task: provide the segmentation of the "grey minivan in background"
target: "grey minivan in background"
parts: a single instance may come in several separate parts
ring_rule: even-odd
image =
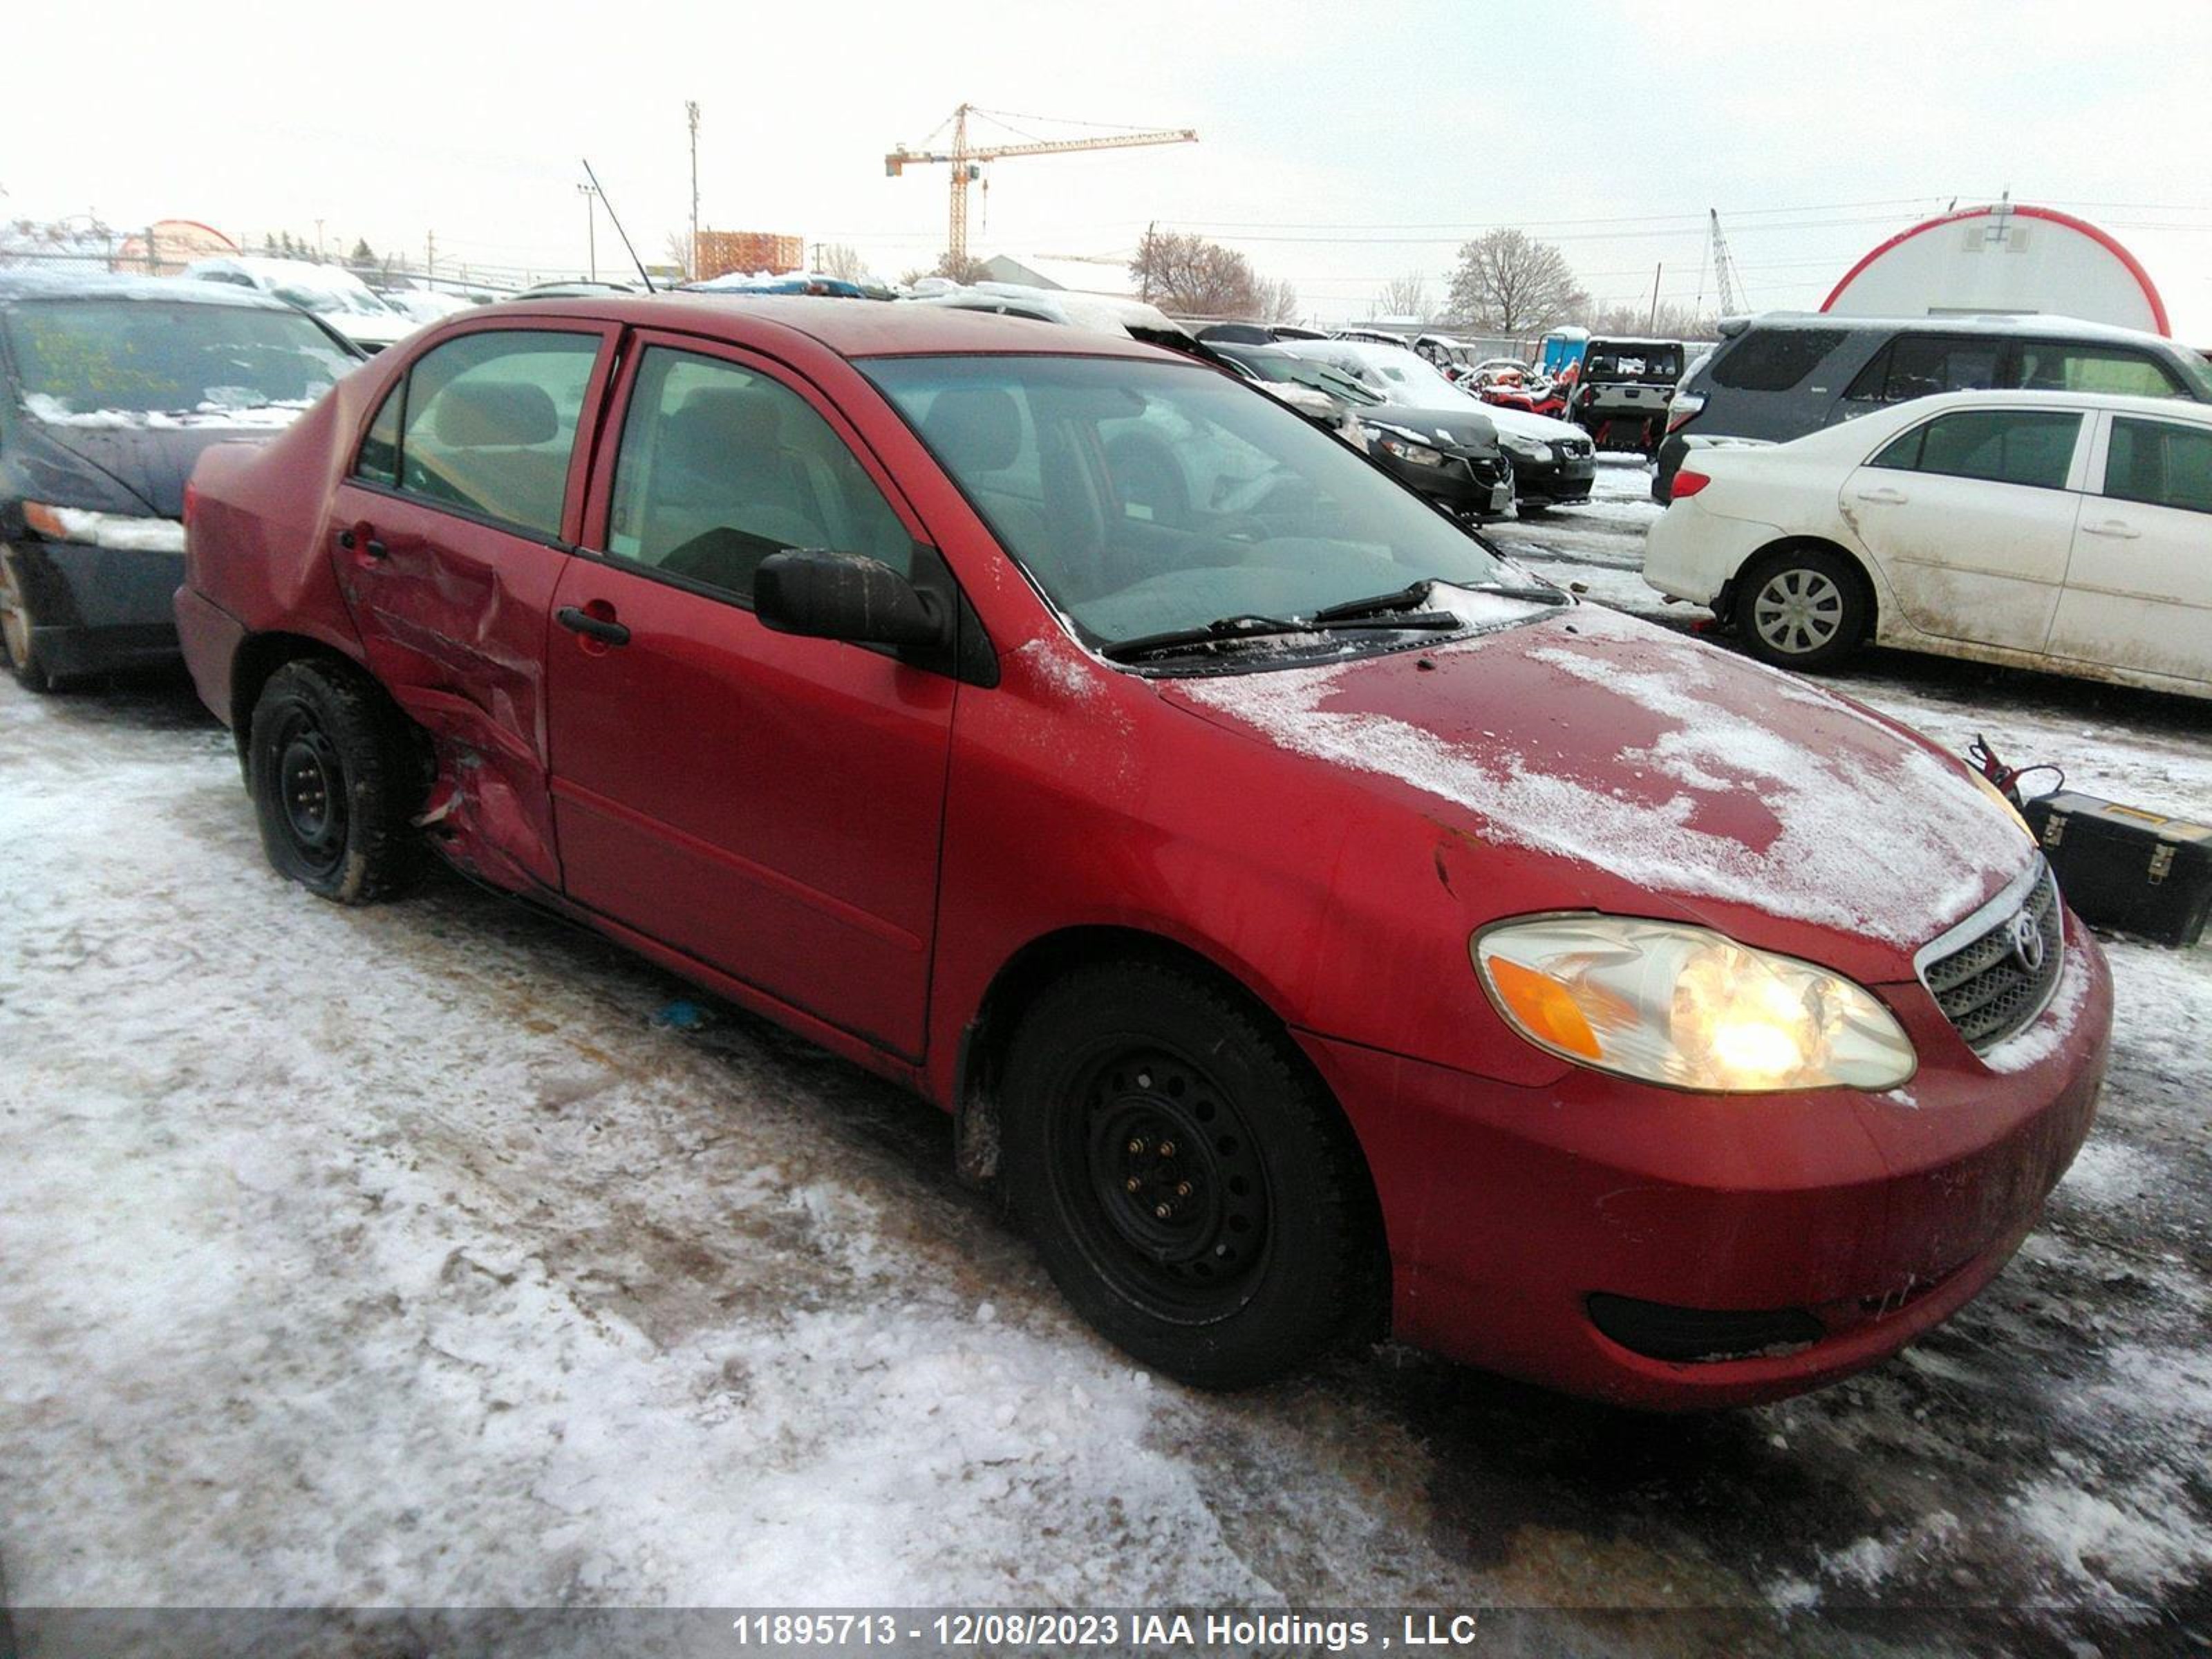
[[[2212,376],[2201,357],[2157,335],[2063,318],[2013,315],[1885,319],[1782,313],[1723,320],[1720,343],[1690,370],[1674,395],[1657,459],[1650,494],[1662,506],[1670,500],[1674,477],[1688,451],[1711,441],[1738,438],[1780,443],[1883,406],[1933,393],[1982,389],[2029,389],[2176,397],[2212,404]]]

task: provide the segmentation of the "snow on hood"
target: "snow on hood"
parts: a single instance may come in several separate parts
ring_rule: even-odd
[[[1986,900],[2028,864],[2033,848],[2021,825],[1972,785],[1960,765],[1844,701],[1750,662],[1631,618],[1589,605],[1425,654],[1435,669],[1419,672],[1403,653],[1335,665],[1173,682],[1164,693],[1210,720],[1227,716],[1287,750],[1346,769],[1388,777],[1468,811],[1481,839],[1559,855],[1642,890],[1722,902],[1907,950],[1928,940]]]

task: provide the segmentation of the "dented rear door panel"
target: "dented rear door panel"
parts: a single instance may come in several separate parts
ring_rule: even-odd
[[[368,665],[404,710],[433,736],[439,772],[427,811],[456,861],[505,887],[558,889],[561,878],[548,787],[544,664],[552,600],[573,545],[588,453],[618,331],[562,322],[549,331],[597,335],[600,345],[572,444],[559,536],[540,535],[467,514],[408,492],[348,476],[336,489],[325,533],[341,592],[358,631]]]

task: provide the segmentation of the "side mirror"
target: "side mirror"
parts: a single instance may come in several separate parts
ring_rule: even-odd
[[[880,561],[865,556],[808,550],[779,551],[761,562],[754,578],[753,598],[757,620],[769,630],[799,635],[908,647],[949,646],[953,632],[951,612],[935,596],[924,592]]]

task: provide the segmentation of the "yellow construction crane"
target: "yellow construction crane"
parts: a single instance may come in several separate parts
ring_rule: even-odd
[[[1198,135],[1194,129],[1119,131],[1089,138],[970,145],[967,125],[971,112],[995,119],[991,112],[963,102],[949,120],[953,131],[950,150],[910,149],[903,146],[885,155],[886,176],[898,177],[908,163],[949,163],[951,167],[948,238],[948,252],[955,265],[966,261],[968,244],[967,209],[969,184],[982,177],[982,164],[1006,158],[1196,142]]]

